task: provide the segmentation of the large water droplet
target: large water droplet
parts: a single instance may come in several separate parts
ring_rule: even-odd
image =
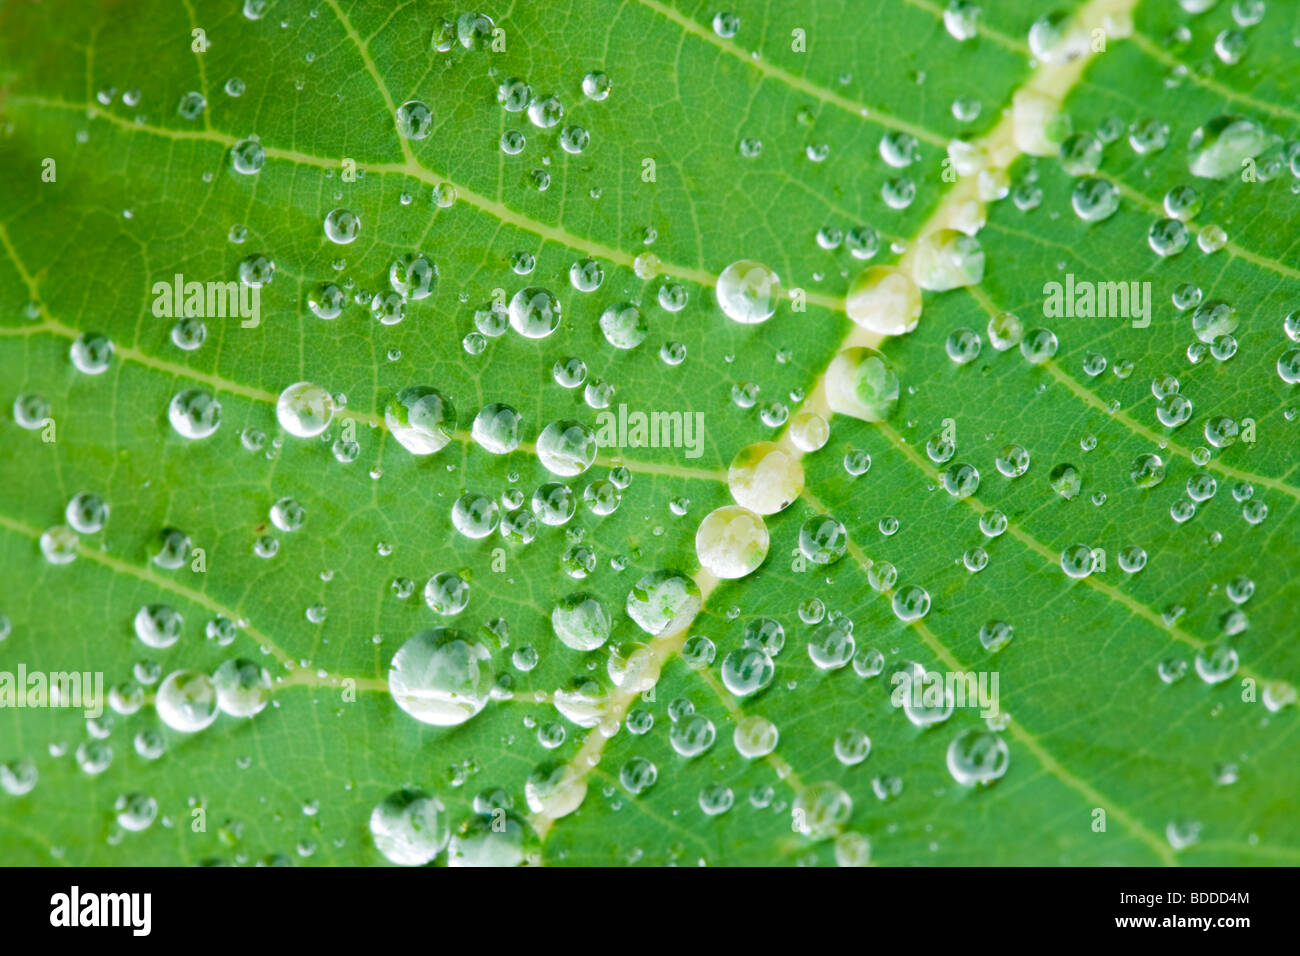
[[[865,347],[846,349],[837,354],[828,368],[825,385],[827,403],[832,411],[870,422],[885,421],[892,417],[898,407],[900,383],[896,371],[881,352]]]
[[[277,418],[282,428],[294,437],[309,438],[319,435],[327,428],[333,417],[335,407],[333,398],[327,390],[310,382],[299,382],[285,388],[279,397],[276,406]]]
[[[948,768],[954,779],[963,786],[987,785],[1003,776],[1009,766],[1009,753],[1006,743],[997,735],[987,730],[977,729],[968,729],[957,736],[948,746],[946,760]]]
[[[696,553],[701,565],[719,578],[730,579],[745,577],[760,566],[768,554],[769,538],[768,530],[761,517],[749,510],[736,506],[723,506],[713,511],[700,522],[695,539]]]
[[[1188,143],[1189,170],[1193,175],[1204,178],[1221,179],[1240,173],[1246,160],[1255,158],[1281,142],[1280,138],[1265,129],[1254,121],[1237,116],[1223,115],[1210,120],[1192,133]]]
[[[219,715],[217,693],[212,680],[205,674],[190,670],[179,670],[168,675],[159,687],[155,700],[155,706],[158,716],[166,725],[179,732],[190,733],[201,731],[213,723]]]
[[[438,799],[418,790],[399,790],[384,798],[375,808],[370,817],[369,828],[377,848],[389,861],[402,866],[422,866],[432,861],[448,842],[449,832],[444,807]]]
[[[890,266],[872,266],[862,272],[853,282],[846,297],[846,311],[850,318],[859,325],[880,335],[901,335],[915,328],[922,311],[922,298],[920,290],[910,276],[898,268]]]
[[[456,411],[450,399],[431,386],[410,386],[400,391],[385,407],[385,422],[394,438],[413,455],[429,455],[441,450],[453,437],[456,424]]]
[[[491,665],[490,653],[486,646],[458,630],[450,628],[437,628],[418,633],[403,644],[393,659],[388,676],[389,689],[397,705],[421,722],[441,726],[462,724],[481,711],[488,701],[494,677]]]
[[[804,485],[804,472],[799,459],[772,442],[760,442],[742,449],[733,460],[728,471],[728,485],[734,499],[741,507],[760,515],[774,514],[789,506],[802,492]]]
[[[700,589],[691,578],[680,571],[661,570],[644,574],[628,593],[625,607],[629,616],[642,630],[655,637],[673,636],[691,623],[701,604]]]
[[[717,300],[722,310],[727,317],[741,324],[755,324],[767,321],[775,312],[778,300],[780,281],[775,272],[760,263],[750,260],[740,260],[731,264],[719,275],[715,289]]]

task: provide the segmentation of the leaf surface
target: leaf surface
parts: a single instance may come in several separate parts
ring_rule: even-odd
[[[501,807],[524,820],[544,864],[859,862],[858,833],[877,864],[1295,864],[1300,858],[1296,706],[1296,402],[1277,365],[1292,348],[1283,319],[1300,307],[1300,267],[1295,236],[1300,14],[1276,2],[1257,26],[1238,26],[1226,3],[1195,17],[1168,3],[1087,3],[1067,12],[1108,41],[1069,64],[1034,63],[1027,41],[1039,4],[988,3],[973,40],[954,40],[935,1],[734,6],[738,32],[714,29],[714,8],[649,0],[492,8],[501,39],[437,50],[447,12],[436,6],[344,0],[253,2],[5,4],[0,17],[0,399],[44,398],[54,432],[0,418],[0,611],[9,621],[0,670],[99,672],[130,690],[140,661],[209,673],[235,657],[265,665],[275,683],[266,710],[183,735],[160,722],[149,683],[143,708],[90,722],[73,709],[1,709],[0,764],[40,774],[29,794],[0,793],[0,855],[8,864],[185,864],[203,861],[383,864],[367,825],[376,803],[404,786],[438,795],[453,830]],[[803,455],[804,494],[767,522],[771,552],[756,573],[723,582],[698,568],[696,527],[732,500],[726,469],[754,441],[791,441],[785,411],[826,414],[830,441]],[[844,297],[866,266],[915,262],[917,244],[973,201],[986,212],[979,284],[926,294],[916,331],[884,340],[850,321]],[[394,654],[414,633],[453,625],[487,644],[499,688],[481,712],[454,728],[423,725],[394,703],[386,680]],[[699,448],[608,447],[580,478],[550,475],[536,451],[543,427],[561,419],[599,427],[599,410],[554,380],[554,364],[574,355],[614,390],[611,409],[703,415]],[[1117,128],[1095,175],[1119,189],[1115,215],[1087,223],[1070,206],[1079,175],[1017,149],[1013,103],[1027,90],[1061,99],[1075,131]],[[231,282],[253,254],[274,260],[257,327],[210,316],[199,348],[183,351],[153,309],[157,281]],[[451,507],[467,491],[503,501],[557,480],[577,493],[577,516],[524,544],[457,533]],[[999,717],[968,706],[923,729],[892,704],[890,676],[909,660],[934,673],[997,675]],[[828,412],[825,370],[843,348],[881,348],[903,383],[898,412],[875,424]],[[1278,137],[1276,176],[1194,178],[1186,145],[1197,126],[1231,113]],[[696,575],[706,598],[687,629],[655,639],[623,611],[638,578],[664,568]],[[455,438],[434,456],[410,455],[383,420],[390,399],[413,384],[438,388],[458,410]],[[1151,283],[1151,320],[1044,315],[1045,286],[1070,274],[1083,281]],[[728,321],[714,294],[718,274],[741,258],[766,264],[795,295],[759,326]],[[474,344],[475,312],[527,285],[551,289],[564,307],[559,329],[541,340],[509,332]],[[767,690],[739,700],[723,686],[721,664],[762,616],[781,622],[786,637]],[[1193,318],[1170,300],[1187,283],[1237,308],[1236,355],[1188,362]],[[418,252],[438,266],[437,286],[389,326],[369,314],[395,260]],[[582,654],[556,639],[551,609],[578,590],[597,596],[614,620],[607,646]],[[79,492],[100,494],[111,510],[103,532],[81,535],[71,564],[47,562],[38,542]],[[345,399],[322,438],[293,438],[276,421],[281,390],[304,380]],[[1006,745],[1008,768],[991,786],[961,786],[947,765],[954,739],[980,730]],[[1186,250],[1162,259],[1147,241],[1168,190],[1188,184],[1201,195]],[[1040,366],[990,344],[987,322],[1007,310],[1058,338],[1056,356]],[[861,666],[877,648],[885,668],[815,666],[816,613],[847,617]],[[949,177],[948,143],[959,135],[999,147],[988,176],[1011,196],[981,204],[977,176]],[[567,767],[586,797],[567,815],[528,806],[526,780],[547,764]],[[216,434],[190,441],[169,424],[168,403],[186,389],[205,389],[222,405]],[[497,104],[497,87],[514,76],[563,102],[564,120],[546,129]],[[476,412],[490,402],[519,411],[522,445],[493,456],[469,435]],[[659,677],[648,697],[613,685],[606,662],[630,641],[650,647]],[[846,525],[849,551],[827,567],[801,558],[800,527],[827,513]],[[165,650],[144,646],[132,626],[139,608],[163,603],[183,616],[180,641]],[[852,800],[835,840],[810,831],[803,812],[827,780]],[[633,350],[612,348],[599,323],[607,306],[638,303],[649,333]],[[202,568],[160,569],[148,556],[162,528],[181,528],[203,552]],[[470,583],[467,609],[443,618],[422,599],[426,580],[450,570]],[[770,719],[781,739],[767,758],[743,758],[732,735],[746,716]],[[1173,374],[1194,411],[1177,429],[1158,421],[1152,379]],[[105,373],[79,373],[69,351],[83,332],[107,335],[115,350]],[[555,694],[594,684],[601,725],[582,728],[556,710]],[[116,824],[119,797],[155,799],[159,820],[139,833]],[[716,742],[690,759],[673,746],[693,712],[712,721]],[[395,111],[415,99],[432,110],[426,139],[399,137]],[[621,465],[632,478],[607,516],[583,503]],[[1203,681],[1194,660],[1220,647],[1240,659],[1228,680]],[[342,315],[325,322],[307,304],[326,281],[348,290]],[[890,603],[909,584],[929,593],[929,614],[904,623]],[[321,224],[338,207],[361,216],[354,242],[330,243]],[[1084,579],[1064,574],[1061,553],[1081,544],[1106,556]],[[1167,145],[1141,153],[1129,145],[1130,124],[1165,123]],[[917,159],[901,169],[882,161],[881,137],[913,137]],[[973,495],[948,494],[940,473],[959,462],[979,470]],[[1205,474],[1218,489],[1182,523],[1170,511]],[[305,509],[302,529],[279,531],[269,509],[287,495]],[[965,327],[983,340],[974,362],[952,361],[948,336]],[[1139,455],[1160,455],[1166,478],[1144,489],[1129,475]],[[994,462],[1010,442],[1029,451],[1028,472],[1008,480]],[[874,259],[854,257],[842,236],[867,225],[880,235]],[[237,173],[232,155],[254,135],[266,154],[259,173]],[[634,796],[619,775],[639,759],[657,768],[655,783]],[[592,258],[604,269],[598,290],[577,291],[569,267]],[[1217,449],[1203,431],[1219,415],[1239,423],[1241,439]],[[1048,478],[1063,463],[1078,469],[1082,490],[1065,501]],[[978,635],[993,620],[1013,625],[1012,643],[991,653]],[[596,561],[585,580],[567,574],[561,556],[582,546]],[[1247,49],[1235,65],[1215,54],[1224,30],[1241,33]],[[853,730],[871,739],[865,761],[837,757]],[[659,305],[660,288],[680,284],[689,302],[676,313]],[[152,731],[167,743],[162,757],[145,760],[134,741]],[[204,634],[218,616],[239,624],[227,647]],[[583,96],[588,71],[609,74],[608,99]],[[903,209],[881,199],[905,178],[916,193]],[[936,465],[926,442],[947,434],[956,454]],[[91,775],[81,754],[96,744],[112,763]],[[1196,236],[1214,224],[1227,244],[1206,254]],[[580,154],[560,146],[574,124],[591,136]],[[1118,563],[1131,545],[1148,555],[1135,574]],[[871,585],[885,561],[899,572],[894,589]],[[207,105],[189,120],[176,107],[191,92]],[[499,146],[508,129],[527,139],[517,156]],[[359,454],[346,464],[334,452],[354,432]],[[844,461],[863,451],[872,467],[855,478]],[[1227,593],[1243,577],[1254,591],[1240,606]],[[752,408],[732,398],[748,382],[760,388]],[[1003,534],[982,533],[994,510],[1007,518]]]

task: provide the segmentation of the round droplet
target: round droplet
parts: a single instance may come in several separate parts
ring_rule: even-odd
[[[757,693],[769,685],[775,673],[775,667],[769,654],[760,646],[748,645],[728,653],[722,663],[720,671],[722,680],[728,691],[738,697],[745,697]],[[737,734],[741,733],[738,727]]]
[[[791,805],[794,828],[801,834],[812,841],[819,841],[836,836],[852,816],[853,800],[845,790],[833,782],[827,781],[809,785],[797,794]]]
[[[681,756],[689,758],[699,756],[711,748],[716,738],[716,728],[712,721],[702,715],[694,714],[679,719],[669,730],[669,741],[674,750]]]
[[[870,348],[858,347],[842,351],[835,356],[826,373],[826,392],[827,404],[833,412],[850,416],[869,422],[886,421],[894,415],[899,404],[900,384],[897,373],[882,353]]]
[[[539,486],[532,495],[531,504],[533,512],[542,523],[551,526],[560,526],[566,524],[573,516],[576,510],[577,499],[572,489],[561,483],[551,482]]]
[[[412,100],[404,103],[396,109],[396,123],[398,132],[402,137],[413,140],[421,140],[427,137],[431,131],[433,120],[432,112],[426,104],[417,100]]]
[[[816,515],[807,519],[800,529],[798,540],[799,550],[806,559],[816,564],[827,565],[838,561],[845,553],[848,546],[849,536],[844,524],[832,516],[826,515]]]
[[[424,386],[410,386],[400,391],[385,407],[385,422],[392,436],[413,455],[427,455],[435,453],[447,445],[453,437],[456,424],[456,411],[450,399],[432,387]]]
[[[182,733],[192,733],[200,731],[211,725],[218,716],[217,694],[212,680],[205,674],[190,670],[180,670],[168,675],[159,687],[155,700],[155,707],[159,718],[169,727]]]
[[[339,287],[331,283],[320,283],[308,297],[308,306],[317,317],[324,320],[333,320],[340,315],[346,302],[346,297]]]
[[[79,534],[95,534],[102,530],[109,516],[109,506],[100,496],[87,492],[80,492],[71,499],[65,509],[65,516],[70,527]]]
[[[846,300],[846,310],[850,318],[860,326],[878,334],[891,336],[905,334],[915,328],[922,311],[922,298],[920,289],[908,274],[893,266],[872,266],[860,274],[851,284]]]
[[[822,415],[809,411],[798,412],[791,420],[789,430],[790,439],[800,451],[811,453],[824,447],[830,435],[829,425]]]
[[[138,638],[147,646],[158,649],[165,649],[175,644],[180,636],[183,620],[182,615],[170,606],[163,604],[152,604],[141,607],[133,619],[133,628]]]
[[[597,598],[584,592],[576,592],[560,600],[551,612],[551,621],[554,632],[561,642],[572,649],[585,652],[597,649],[606,643],[612,630],[612,621],[608,612]]]
[[[910,585],[897,589],[891,597],[892,609],[897,617],[904,622],[910,622],[921,618],[928,614],[931,602],[929,594],[922,587]]]
[[[108,337],[97,333],[82,333],[75,339],[70,347],[70,358],[75,368],[84,374],[93,375],[102,374],[109,367],[114,351],[113,343]]]
[[[996,652],[1002,649],[1010,643],[1014,635],[1013,626],[1003,621],[991,620],[981,626],[979,633],[979,640],[982,646],[989,652]]]
[[[561,304],[550,291],[539,287],[526,287],[516,292],[512,297],[509,304],[509,317],[511,326],[522,336],[532,339],[545,338],[554,332],[559,325],[561,317]]]
[[[1027,332],[1020,342],[1020,350],[1024,358],[1032,364],[1037,365],[1045,364],[1055,356],[1058,346],[1058,341],[1056,336],[1050,329],[1039,328]]]
[[[834,739],[832,747],[837,760],[845,766],[854,766],[861,763],[869,756],[871,748],[871,742],[868,734],[856,729],[850,729],[842,732]]]
[[[607,307],[600,316],[599,323],[602,332],[607,342],[618,349],[629,350],[641,345],[648,333],[648,325],[639,309],[627,302]]]
[[[426,298],[433,293],[439,275],[437,267],[422,254],[408,254],[394,260],[389,266],[389,283],[392,289],[405,299],[416,301]]]
[[[1106,179],[1094,177],[1086,177],[1077,181],[1071,195],[1072,206],[1076,214],[1086,222],[1099,222],[1108,218],[1119,209],[1119,189],[1114,183]]]
[[[679,571],[661,570],[644,574],[628,593],[625,609],[629,616],[642,630],[654,637],[667,637],[678,633],[693,620],[701,604],[701,594],[698,586],[690,577]]]
[[[259,664],[243,659],[225,661],[213,675],[213,684],[216,690],[218,706],[224,713],[237,717],[252,717],[264,710],[270,700],[271,688],[271,679],[268,671]]]
[[[273,504],[270,510],[270,516],[273,524],[283,532],[294,532],[300,529],[304,523],[306,518],[305,508],[293,498],[285,496],[279,499]]]
[[[452,508],[451,517],[453,526],[460,534],[472,539],[485,538],[497,529],[499,521],[499,508],[493,499],[485,495],[468,492],[458,497]]]
[[[740,506],[759,515],[774,514],[789,506],[804,489],[804,472],[799,460],[773,442],[760,442],[742,449],[733,460],[728,471],[728,485],[734,499]]]
[[[168,407],[168,418],[175,431],[183,437],[192,440],[207,438],[216,432],[220,424],[221,404],[212,394],[200,389],[190,389],[174,395]]]
[[[557,125],[562,119],[564,115],[564,107],[558,96],[552,93],[547,93],[534,98],[528,107],[527,112],[530,122],[540,128],[551,128]]]
[[[642,794],[655,784],[657,779],[658,769],[655,764],[646,758],[637,756],[627,761],[619,771],[619,780],[623,787],[631,794],[635,796]]]
[[[856,644],[851,632],[844,621],[837,621],[833,623],[829,621],[820,625],[810,637],[807,646],[809,657],[820,670],[837,670],[847,665],[854,657]]]
[[[751,760],[766,756],[774,751],[779,741],[778,728],[768,719],[755,715],[741,718],[735,728],[733,735],[733,744],[740,755],[745,758]]]
[[[370,817],[369,828],[377,849],[392,863],[403,866],[423,866],[432,861],[447,844],[449,837],[449,828],[443,805],[438,799],[418,790],[399,790],[384,798],[375,808]]]
[[[1141,454],[1134,459],[1130,466],[1130,478],[1139,488],[1153,488],[1162,482],[1166,475],[1166,468],[1161,456],[1154,454]]]
[[[388,676],[389,691],[400,708],[423,723],[441,726],[451,726],[463,723],[481,711],[489,699],[494,679],[489,651],[484,644],[453,628],[437,628],[418,633],[403,644],[393,659]]]
[[[424,590],[424,600],[431,610],[443,616],[454,616],[462,612],[468,604],[470,597],[470,585],[457,572],[445,571],[434,575],[427,581]]]
[[[285,388],[280,395],[276,406],[277,418],[282,428],[292,436],[302,438],[311,438],[320,435],[329,425],[333,417],[335,406],[333,397],[326,389],[309,382],[299,382]]]
[[[769,533],[761,517],[751,511],[739,506],[723,506],[713,511],[702,520],[698,528],[695,541],[697,557],[701,565],[719,578],[730,579],[744,577],[758,568],[767,557],[769,545]]]
[[[1226,644],[1206,645],[1197,652],[1194,663],[1198,676],[1207,683],[1212,684],[1222,683],[1232,677],[1237,671],[1239,658],[1236,649]]]
[[[775,272],[760,263],[750,260],[740,260],[731,264],[719,275],[715,289],[717,300],[724,314],[733,321],[743,324],[755,324],[767,321],[775,313],[779,293],[780,281]]]
[[[1193,312],[1192,319],[1193,332],[1201,342],[1212,343],[1217,337],[1235,332],[1239,324],[1239,315],[1235,307],[1221,300],[1208,300],[1197,305]]]
[[[978,490],[980,483],[980,476],[978,470],[972,465],[962,462],[955,462],[947,467],[940,475],[940,482],[944,489],[955,498],[962,499],[974,495]]]
[[[948,746],[946,760],[949,771],[957,782],[964,786],[988,785],[1005,774],[1009,764],[1009,753],[1006,743],[997,735],[987,730],[969,729],[958,735]]]
[[[344,208],[336,208],[327,214],[324,221],[324,231],[327,238],[337,244],[349,244],[358,236],[361,226],[361,221],[359,215],[352,211]]]
[[[594,463],[597,452],[596,435],[586,426],[572,420],[561,420],[547,424],[537,439],[537,456],[544,467],[551,473],[560,477],[574,477],[584,473]]]
[[[152,825],[158,814],[158,804],[155,798],[141,793],[123,794],[115,801],[114,808],[117,822],[123,829],[134,832],[144,831]]]
[[[1118,562],[1121,569],[1126,573],[1132,574],[1142,570],[1147,562],[1147,555],[1144,549],[1135,545],[1123,547],[1118,556]]]
[[[516,449],[520,443],[519,432],[521,417],[515,409],[507,405],[494,403],[484,406],[475,417],[472,428],[472,439],[491,454],[506,454]]]

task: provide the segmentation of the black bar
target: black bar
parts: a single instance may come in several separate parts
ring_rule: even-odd
[[[868,908],[839,914],[849,924],[866,916],[859,929],[870,932],[872,925],[938,932],[945,940],[987,938],[997,942],[1142,938],[1146,943],[1183,942],[1195,935],[1223,944],[1260,930],[1270,939],[1294,931],[1293,873],[1285,869],[1180,869],[872,868],[852,876],[843,871],[703,870],[625,870],[604,877],[577,869],[525,870],[514,874],[376,869],[272,868],[245,870],[200,867],[188,869],[8,869],[0,899],[5,928],[20,939],[31,933],[96,935],[132,943],[141,939],[193,941],[205,932],[251,934],[261,947],[278,942],[375,944],[376,933],[419,934],[422,924],[443,946],[462,929],[486,945],[500,915],[510,914],[506,925],[522,924],[535,912],[539,929],[564,930],[569,914],[579,920],[584,935],[600,931],[602,921],[625,929],[682,893],[707,893],[718,905],[717,932],[733,944],[751,921],[726,917],[728,901],[747,897],[746,885],[753,880],[753,900],[770,899],[775,919],[797,928],[800,907],[820,898],[833,925],[835,901],[855,899]],[[96,927],[52,926],[53,919],[68,923],[74,885],[85,914],[87,897],[102,894],[149,894],[147,937],[131,925]],[[138,909],[120,909],[119,923],[143,922],[143,895]],[[753,933],[765,933],[768,919],[753,920]],[[786,920],[777,915],[782,907],[790,907]]]

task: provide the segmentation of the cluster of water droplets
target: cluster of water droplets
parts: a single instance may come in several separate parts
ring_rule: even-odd
[[[732,403],[781,433],[737,451],[725,475],[732,502],[707,511],[694,526],[699,575],[677,568],[637,571],[620,607],[591,591],[571,590],[545,609],[550,627],[528,644],[509,645],[506,626],[450,626],[470,606],[475,584],[465,569],[426,571],[423,588],[408,578],[392,578],[392,594],[424,604],[440,621],[407,637],[390,659],[387,682],[393,702],[414,720],[438,727],[460,726],[512,692],[508,670],[532,673],[546,654],[566,655],[587,671],[549,694],[557,719],[536,724],[537,741],[548,750],[564,744],[567,724],[602,735],[655,733],[653,711],[638,704],[620,722],[611,700],[652,690],[674,640],[687,666],[712,672],[737,700],[757,703],[776,681],[787,630],[773,617],[756,617],[712,638],[696,631],[703,575],[732,580],[757,573],[772,553],[792,553],[819,573],[827,573],[872,532],[859,519],[810,511],[777,543],[766,521],[797,504],[806,489],[802,457],[828,447],[831,412],[871,423],[890,422],[907,392],[893,363],[878,349],[856,345],[834,355],[825,375],[824,408],[797,392],[762,402],[755,381],[730,382]],[[514,468],[507,489],[463,488],[442,512],[460,547],[489,538],[527,546],[548,528],[564,528],[561,570],[575,583],[594,573],[598,552],[575,519],[580,504],[594,517],[613,515],[632,480],[628,469],[613,462],[604,476],[576,483],[595,467],[601,443],[594,428],[574,417],[531,423],[512,405],[493,401],[463,419],[464,399],[433,370],[386,397],[381,427],[403,451],[423,459],[460,442],[497,457],[530,449],[548,475],[541,483],[522,482]],[[510,332],[529,343],[561,342],[582,298],[600,299],[594,327],[615,354],[640,350],[657,324],[693,304],[687,285],[666,276],[645,299],[608,280],[616,265],[586,255],[541,275],[533,252],[520,251],[511,260],[512,288],[475,309],[461,345],[473,357]],[[396,864],[501,865],[535,860],[538,837],[506,794],[494,790],[475,799],[474,813],[454,828],[441,798],[411,786],[385,796],[373,809],[369,828],[378,851]],[[985,273],[978,202],[912,243],[895,245],[899,263],[871,265],[851,280],[845,306],[855,325],[878,336],[907,335],[922,318],[923,295],[979,285]],[[1021,151],[1055,159],[1072,179],[1067,209],[1089,226],[1113,218],[1127,197],[1102,167],[1122,138],[1138,157],[1171,148],[1171,128],[1155,118],[1106,119],[1093,131],[1075,131],[1057,105],[1027,96],[1013,105]],[[159,720],[176,733],[201,732],[222,714],[251,718],[268,705],[272,682],[265,667],[238,657],[211,672],[140,667],[109,694],[116,713],[139,709],[150,686]],[[495,144],[508,159],[541,154],[522,179],[539,192],[551,186],[552,146],[576,156],[593,144],[580,103],[515,76],[493,76],[506,127]],[[312,286],[304,304],[323,323],[340,319],[352,303],[384,327],[403,323],[412,304],[438,293],[439,269],[426,254],[410,251],[392,259],[386,277],[337,276]],[[1253,120],[1219,115],[1198,126],[1186,144],[1188,178],[1222,180],[1252,161],[1264,182],[1295,166],[1300,153]],[[845,670],[869,680],[891,667],[848,617],[807,596],[799,602],[797,642],[819,676]],[[1032,367],[1053,363],[1062,346],[1056,332],[1003,312],[948,332],[943,347],[953,364],[974,370],[1014,349]],[[802,788],[787,808],[758,786],[749,804],[790,812],[797,831],[812,840],[833,839],[836,861],[861,866],[871,855],[866,837],[847,829],[855,801],[841,785],[824,781]],[[940,434],[923,445],[940,489],[956,500],[977,498],[983,482],[1019,480],[1031,470],[1031,452],[1011,439],[981,461]],[[722,317],[742,327],[765,324],[801,295],[765,263],[741,258],[722,269],[711,291]],[[1191,182],[1171,186],[1145,237],[1155,256],[1172,259],[1195,244],[1208,256],[1229,244],[1222,226],[1197,222],[1205,203]],[[1230,361],[1237,353],[1238,307],[1187,284],[1173,289],[1172,306],[1190,315],[1189,363]],[[330,439],[347,399],[311,381],[285,385],[275,403],[276,422],[289,439]],[[982,203],[1010,197],[1027,214],[1043,201],[1032,163],[1016,184],[980,142],[957,139],[947,153],[958,173],[978,177]],[[958,732],[946,747],[946,770],[962,786],[990,785],[1008,771],[1008,745],[992,725]],[[1216,494],[1217,482],[1204,466],[1240,438],[1240,422],[1211,410],[1200,427],[1206,441],[1169,514],[1182,525]],[[39,549],[54,565],[70,562],[108,522],[108,504],[88,491],[69,501],[64,521],[42,534]],[[554,819],[574,811],[587,794],[588,778],[571,765],[547,760],[535,767],[523,789],[528,811]],[[1220,683],[1235,674],[1238,655],[1228,639],[1244,630],[1253,581],[1237,576],[1227,585],[1222,640],[1197,652],[1193,667],[1205,682]],[[680,698],[668,702],[661,728],[677,758],[699,759],[727,738],[727,726]],[[906,171],[922,159],[923,147],[906,132],[889,131],[876,147],[891,172],[879,194],[886,210],[906,211],[917,198],[917,181]],[[576,392],[590,411],[610,408],[616,391],[595,355],[546,357],[555,386]],[[185,440],[207,440],[219,431],[223,406],[214,389],[184,386],[169,399],[166,421]],[[855,552],[897,621],[922,626],[932,607],[928,589]],[[1067,14],[1048,13],[1029,28],[1028,48],[1040,64],[1067,63],[1087,52],[1086,38]],[[496,25],[483,13],[465,13],[436,25],[429,46],[439,54],[488,50]],[[824,224],[813,238],[819,248],[865,262],[880,254],[882,235],[869,224]],[[350,247],[380,216],[335,191],[321,220],[330,246]],[[184,617],[163,601],[140,607],[131,622],[135,637],[152,652],[184,640]],[[268,561],[306,520],[305,508],[287,495],[272,502],[252,551]],[[1174,434],[1192,419],[1194,405],[1174,375],[1162,371],[1151,383],[1154,423]],[[773,757],[782,738],[775,722],[753,713],[735,721],[730,744],[746,761]],[[392,121],[409,148],[439,134],[445,117],[417,98],[398,105]],[[83,375],[101,375],[114,362],[114,344],[104,335],[85,333],[71,344],[71,363]],[[1163,445],[1133,458],[1127,478],[1144,493],[1164,484],[1173,460]],[[185,532],[166,527],[147,556],[161,570],[176,570],[190,559],[193,543]],[[1277,374],[1289,386],[1300,380],[1300,311],[1285,316]],[[864,729],[838,727],[830,751],[844,768],[870,762],[872,741]],[[618,768],[617,782],[633,799],[653,790],[662,768],[638,754]],[[899,710],[918,729],[941,725],[953,714],[950,698],[907,698]],[[959,43],[979,36],[979,5],[955,0],[943,10],[943,27]],[[1060,553],[1061,570],[1077,581],[1104,570],[1104,552],[1074,543]],[[128,831],[148,827],[159,811],[151,797],[127,793],[116,804],[117,822]],[[1256,15],[1236,15],[1239,28],[1216,36],[1212,52],[1225,65],[1241,61]],[[267,289],[277,272],[273,256],[255,252],[239,260],[236,278],[248,289]],[[229,149],[235,175],[257,177],[267,163],[267,147],[251,135]],[[1071,501],[1082,492],[1084,468],[1048,460],[1047,490]],[[171,329],[170,342],[185,353],[204,349],[209,330],[199,317],[182,316]],[[989,654],[1012,645],[1014,625],[996,617],[970,636]],[[729,786],[713,783],[699,789],[697,806],[708,817],[730,812],[737,797]],[[1081,362],[1086,376],[1130,376],[1134,363],[1089,350]],[[17,424],[36,431],[52,411],[39,395],[22,394],[13,405]],[[0,766],[0,783],[11,794],[34,787],[34,767],[18,763]],[[98,737],[76,749],[86,773],[104,772],[112,749]],[[1231,491],[1249,525],[1265,520],[1268,509],[1244,481]],[[593,70],[579,82],[583,98],[599,103],[611,95],[611,77]],[[1009,529],[1005,513],[984,508],[977,523],[985,546]],[[250,426],[238,435],[243,448],[271,456],[283,443]],[[847,448],[841,468],[852,479],[866,474],[873,461],[865,449]],[[738,35],[741,19],[725,10],[712,16],[712,32],[724,42]],[[1127,543],[1116,560],[1128,575],[1147,566],[1146,550]],[[882,771],[870,783],[880,801],[897,797],[903,780]],[[239,626],[218,616],[204,630],[221,647],[234,640]],[[658,257],[646,250],[631,265],[643,283],[660,278]],[[194,121],[209,107],[201,93],[181,97],[177,113]],[[150,760],[162,755],[164,737],[143,731],[134,748]],[[960,557],[968,572],[983,571],[991,556],[974,543]],[[657,354],[669,368],[686,360],[685,345],[668,339]],[[361,454],[356,440],[339,436],[331,450],[346,465]],[[964,123],[979,118],[979,100],[962,96],[951,110]],[[1188,665],[1172,657],[1160,663],[1160,680],[1177,681]],[[918,685],[928,675],[923,665],[898,660],[891,665]],[[808,162],[823,163],[831,147],[814,139],[804,149]],[[874,525],[882,539],[899,532],[899,519],[886,513]],[[746,135],[738,147],[745,159],[761,158],[762,142]],[[437,210],[457,201],[447,183],[431,191]],[[266,4],[246,0],[245,16],[260,20]],[[244,84],[231,77],[225,92],[238,97]],[[308,620],[324,621],[324,605],[311,606]],[[674,499],[672,514],[685,515],[690,502]]]

